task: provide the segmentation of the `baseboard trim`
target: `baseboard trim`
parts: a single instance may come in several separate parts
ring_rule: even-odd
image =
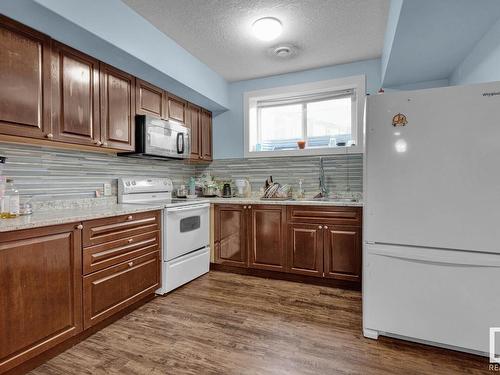
[[[281,272],[257,269],[238,267],[214,263],[210,263],[210,270],[232,273],[253,276],[265,278],[283,280],[302,283],[339,288],[360,291],[361,287],[360,283],[344,280],[340,280],[324,278]]]

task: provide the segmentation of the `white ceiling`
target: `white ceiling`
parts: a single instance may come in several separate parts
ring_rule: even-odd
[[[390,0],[190,0],[122,0],[164,33],[229,81],[236,81],[374,58],[381,56]],[[279,38],[271,42],[264,42],[256,39],[252,34],[251,25],[257,18],[271,16],[280,19],[283,24],[283,32]],[[298,55],[286,60],[268,55],[268,49],[282,43],[292,44],[298,48]]]

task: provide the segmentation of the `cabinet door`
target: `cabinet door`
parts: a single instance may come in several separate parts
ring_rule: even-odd
[[[118,70],[105,64],[101,63],[100,70],[100,76],[101,80],[100,84],[101,118],[102,146],[128,151],[133,151],[135,148],[135,121],[134,117],[135,95],[135,80],[133,76]]]
[[[81,300],[82,296],[81,283],[81,230],[76,229],[75,223],[64,225],[12,232],[0,233],[0,288],[1,292],[0,315],[0,374],[5,371],[41,353],[81,331],[82,323]]]
[[[241,267],[247,267],[247,236],[245,215],[246,213],[242,205],[227,205],[224,204],[215,206],[215,263]]]
[[[201,117],[201,159],[204,161],[212,161],[213,157],[212,156],[212,117],[211,113],[205,110],[202,110]]]
[[[153,252],[91,274],[83,278],[83,290],[84,324],[85,329],[90,327],[130,305],[153,293],[160,286],[159,251]]]
[[[50,131],[50,105],[51,101],[50,92],[51,83],[50,72],[50,38],[21,25],[0,15],[0,134],[37,138],[44,138]]]
[[[287,252],[288,264],[287,271],[292,273],[323,277],[323,231],[322,226],[315,224],[310,224],[294,223],[289,225],[287,241]]]
[[[249,211],[250,222],[249,253],[249,267],[263,269],[278,271],[286,271],[285,237],[286,227],[286,207],[281,205],[254,205]]]
[[[165,91],[137,78],[136,80],[136,114],[147,115],[159,118],[166,118],[168,114],[165,107],[166,97]]]
[[[167,97],[168,119],[170,119],[182,123],[186,123],[186,112],[187,102],[182,99],[170,94],[169,93]]]
[[[324,232],[324,267],[325,277],[354,281],[361,281],[361,228],[356,226],[338,226],[334,225],[325,227]]]
[[[99,82],[99,61],[59,43],[54,43],[52,68],[54,72],[53,93],[53,126],[54,138],[60,141],[78,144],[99,146],[101,142],[100,125]]]
[[[195,160],[200,159],[201,153],[200,123],[201,121],[201,108],[190,104],[188,104],[188,112],[186,126],[190,127],[191,143],[191,153],[190,159]]]

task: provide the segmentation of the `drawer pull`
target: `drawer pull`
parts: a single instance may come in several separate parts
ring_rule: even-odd
[[[133,242],[133,238],[129,238],[128,241],[128,243],[132,243]]]
[[[128,265],[130,267],[131,267],[135,264],[133,262],[129,262]]]
[[[245,209],[248,207],[246,206],[242,207]]]
[[[321,226],[318,226],[319,229],[323,229],[323,226],[319,225]]]
[[[77,225],[76,229],[81,230],[83,229],[83,225],[82,224],[78,224],[80,225]]]
[[[328,229],[328,226],[324,226],[324,229]]]
[[[133,219],[133,217],[134,216],[130,215],[127,217],[127,221],[128,219],[129,221]]]
[[[250,206],[249,204],[248,209],[251,209],[251,205]]]

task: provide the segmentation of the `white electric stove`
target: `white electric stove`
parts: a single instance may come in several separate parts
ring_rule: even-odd
[[[119,178],[118,183],[118,203],[125,204],[151,204],[163,206],[162,223],[162,287],[155,292],[158,294],[164,294],[208,272],[210,260],[209,235],[209,202],[201,199],[189,200],[172,198],[173,185],[171,179],[154,177],[152,178]]]

